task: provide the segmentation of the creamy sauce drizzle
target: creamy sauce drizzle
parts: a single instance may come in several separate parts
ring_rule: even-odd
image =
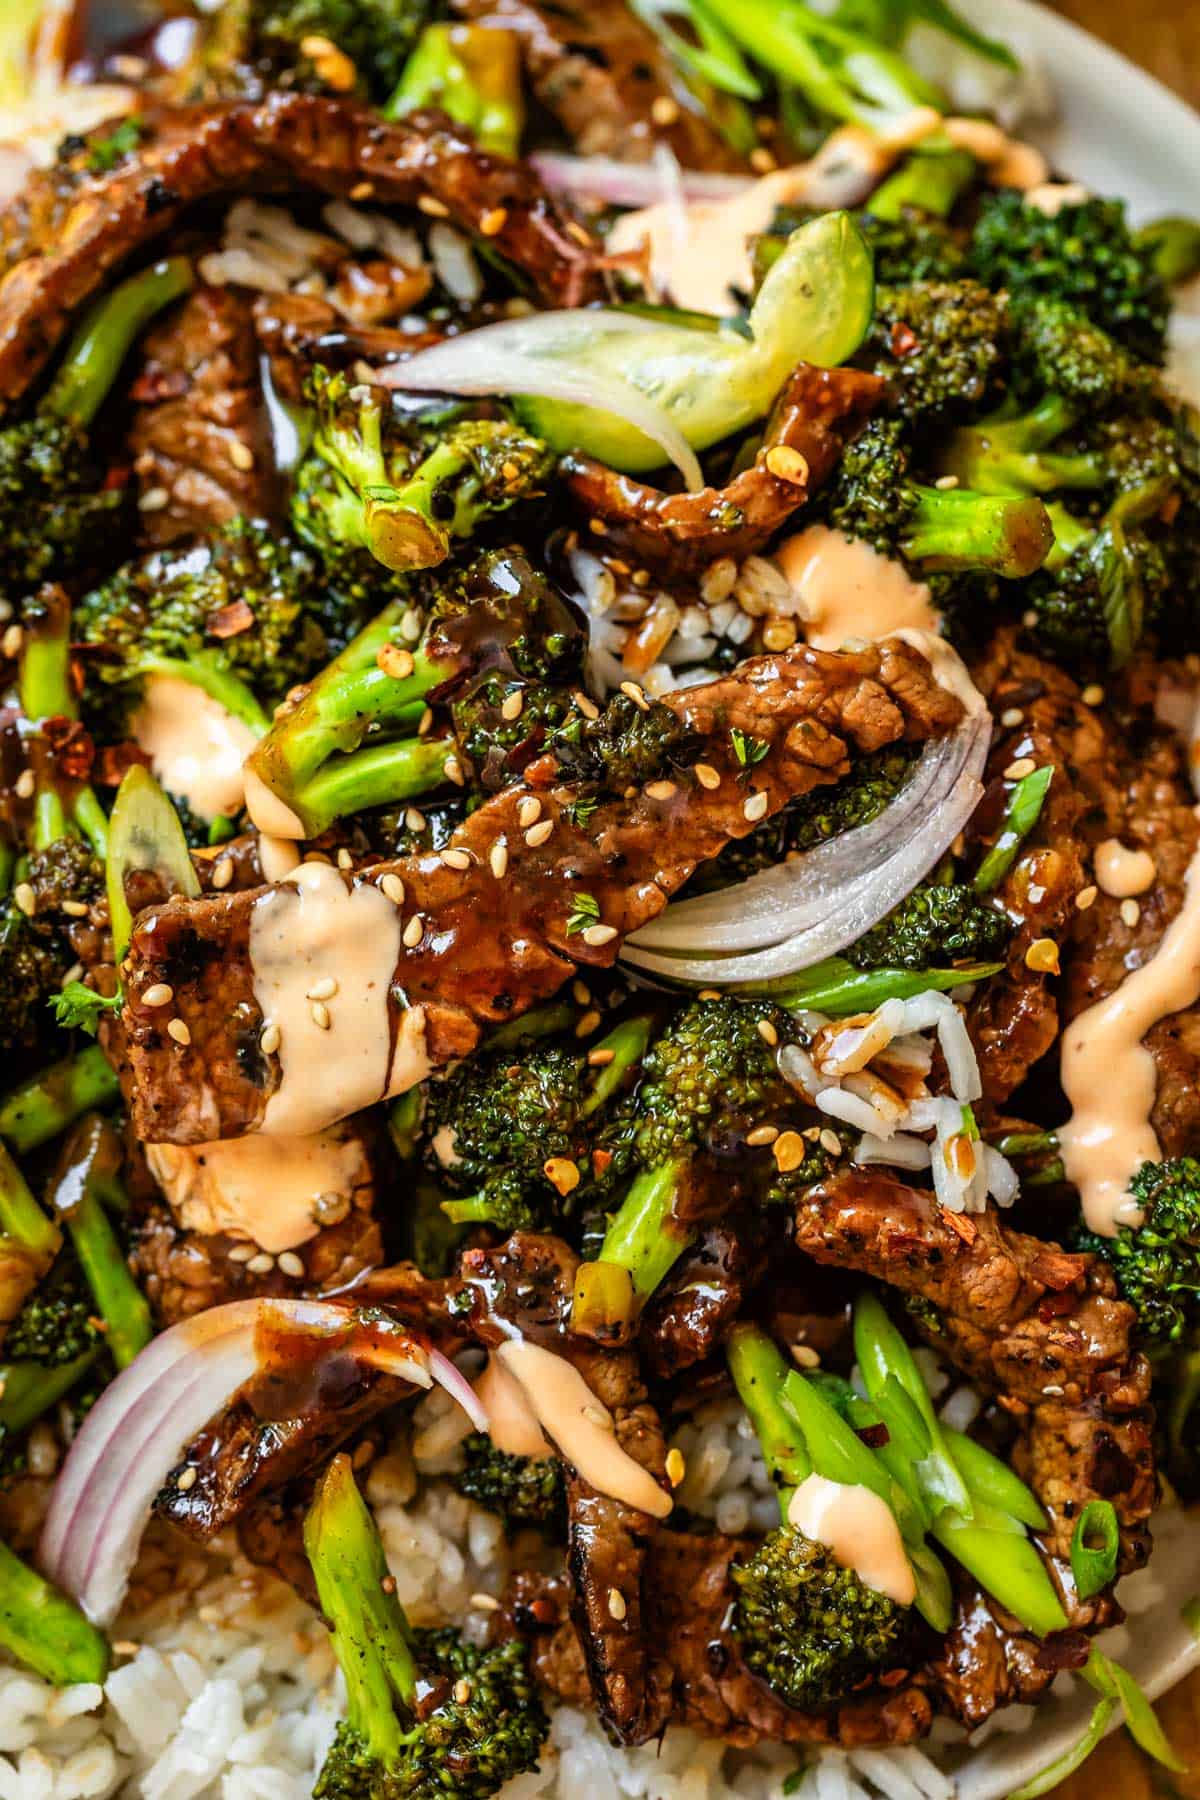
[[[1105,839],[1097,848],[1092,862],[1097,884],[1108,896],[1120,899],[1136,896],[1146,892],[1156,880],[1156,868],[1153,857],[1146,851],[1130,849],[1115,838]]]
[[[1062,1039],[1061,1083],[1074,1111],[1059,1135],[1066,1175],[1079,1189],[1085,1220],[1092,1231],[1111,1237],[1122,1224],[1139,1224],[1142,1213],[1127,1191],[1132,1175],[1143,1162],[1160,1160],[1161,1152],[1150,1121],[1156,1093],[1156,1065],[1142,1041],[1154,1023],[1200,1000],[1200,856],[1197,852],[1188,868],[1183,907],[1167,930],[1152,960],[1126,975],[1115,992],[1083,1013],[1068,1027]]]
[[[795,1490],[788,1509],[788,1523],[810,1539],[825,1545],[840,1565],[857,1573],[869,1586],[901,1605],[912,1605],[916,1592],[915,1580],[894,1514],[880,1497],[865,1486],[841,1484],[812,1473]]]
[[[249,945],[255,995],[265,1023],[279,1027],[280,1084],[268,1100],[260,1129],[275,1136],[305,1136],[417,1083],[429,1074],[423,1008],[403,1012],[393,1054],[391,1047],[389,990],[401,949],[401,922],[396,908],[369,882],[348,887],[342,875],[328,864],[304,862],[287,881],[260,896],[251,914]]]
[[[258,846],[259,863],[265,880],[270,883],[282,880],[298,866],[301,860],[299,848],[294,840],[274,837],[260,832]]]
[[[871,545],[819,524],[783,540],[774,557],[795,597],[795,613],[803,620],[806,642],[819,649],[835,650],[851,639],[878,639],[908,627],[936,633],[938,619],[927,585],[913,581],[901,564],[879,554]]]
[[[318,1234],[317,1197],[330,1194],[350,1198],[355,1188],[368,1184],[370,1177],[361,1140],[331,1130],[312,1136],[294,1138],[258,1135],[194,1146],[146,1144],[146,1160],[182,1227],[207,1235],[221,1232],[248,1240],[274,1255],[295,1247]]]
[[[496,1353],[491,1352],[485,1368],[474,1384],[488,1417],[489,1435],[497,1449],[509,1455],[541,1458],[554,1453],[542,1430],[518,1380]]]
[[[562,1356],[523,1339],[513,1339],[501,1345],[495,1355],[517,1381],[536,1421],[566,1459],[595,1490],[660,1519],[669,1516],[674,1502],[661,1486],[618,1443],[610,1414],[593,1393],[578,1370]]]
[[[266,785],[254,770],[247,768],[242,772],[246,808],[252,822],[260,833],[274,838],[301,840],[306,834],[304,826],[297,814]]]
[[[141,700],[132,720],[132,733],[141,750],[149,757],[156,777],[170,793],[184,800],[194,813],[207,822],[239,812],[243,802],[242,764],[257,740],[253,730],[225,710],[215,699],[183,680],[165,676],[151,676],[145,682]]]

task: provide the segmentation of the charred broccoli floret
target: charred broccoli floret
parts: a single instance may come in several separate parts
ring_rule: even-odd
[[[700,740],[688,731],[675,710],[654,700],[640,704],[624,693],[615,694],[595,719],[576,709],[567,723],[554,734],[548,746],[556,755],[567,780],[576,781],[599,794],[620,796],[632,785],[640,786],[671,769],[685,768],[699,753]]]
[[[966,258],[966,233],[910,205],[901,206],[895,216],[885,218],[875,212],[873,202],[851,216],[873,252],[877,280],[882,284],[900,287],[919,282],[953,282],[962,274]],[[753,263],[757,286],[783,250],[790,233],[815,215],[808,211],[783,207],[776,212],[770,230],[755,241]]]
[[[355,93],[379,104],[393,90],[429,10],[425,0],[232,0],[218,9],[201,43],[195,66],[185,72],[198,91],[231,94],[280,86],[312,92]]]
[[[305,1545],[348,1694],[347,1711],[314,1787],[315,1800],[484,1800],[517,1774],[536,1768],[548,1725],[528,1663],[528,1650],[518,1638],[482,1651],[464,1643],[455,1630],[413,1631],[390,1583],[378,1530],[356,1487],[349,1458],[339,1454],[323,1475],[305,1522]]]
[[[1003,957],[1013,929],[1004,912],[980,902],[972,886],[961,884],[939,885],[935,883],[916,888],[901,904],[842,953],[859,969],[893,968],[916,969],[950,965],[960,961],[987,963]]]
[[[1155,266],[1153,249],[1134,240],[1129,230],[1122,201],[1094,198],[1063,206],[1053,216],[1026,202],[1019,191],[1003,190],[984,196],[971,242],[970,259],[974,273],[991,288],[1005,289],[1015,301],[1039,296],[1074,306],[1142,361],[1161,362],[1164,352],[1168,307],[1167,292]]]
[[[1160,373],[1133,355],[1076,306],[1057,298],[1034,298],[1014,308],[1012,318],[1016,341],[1015,368],[1022,393],[1033,399],[1052,392],[1085,404],[1089,409],[1146,400],[1154,393]]]
[[[455,1486],[469,1498],[502,1518],[509,1532],[532,1526],[543,1530],[557,1538],[563,1535],[565,1523],[565,1488],[561,1462],[556,1456],[532,1457],[511,1455],[496,1448],[487,1433],[472,1433],[464,1442],[465,1467],[452,1477]]]
[[[1051,508],[1057,543],[1043,570],[1029,584],[1024,598],[1039,638],[1054,656],[1075,667],[1122,667],[1147,631],[1162,623],[1171,631],[1185,612],[1172,577],[1171,565],[1159,540],[1144,527],[1145,515],[1161,509],[1161,491],[1155,485],[1141,494],[1134,490],[1118,499],[1096,523],[1084,523],[1059,506]]]
[[[898,555],[919,572],[987,571],[1005,580],[1028,577],[1041,565],[1054,539],[1045,506],[1033,496],[986,486],[976,492],[966,484],[947,488],[928,486],[910,480],[910,458],[902,423],[895,418],[874,420],[848,447],[833,478],[820,495],[820,512],[829,525],[849,536],[864,539],[883,554]]]
[[[1129,1193],[1144,1210],[1143,1222],[1136,1227],[1120,1226],[1115,1236],[1105,1237],[1082,1230],[1076,1234],[1073,1247],[1093,1252],[1109,1264],[1122,1294],[1137,1311],[1139,1336],[1155,1349],[1178,1345],[1195,1337],[1200,1326],[1200,1160],[1187,1156],[1142,1165],[1130,1182]]]
[[[998,376],[1003,361],[1004,307],[1002,299],[972,280],[918,281],[907,285],[877,287],[874,323],[856,363],[887,380],[892,411],[911,425],[925,427],[972,414],[982,406]]]
[[[443,404],[414,415],[396,410],[387,389],[351,382],[346,375],[318,368],[310,378],[308,396],[315,410],[315,432],[309,458],[321,463],[316,480],[302,480],[292,519],[303,537],[320,550],[330,543],[367,551],[390,570],[411,570],[438,565],[450,554],[452,540],[469,538],[482,522],[543,493],[554,459],[546,444],[501,417],[470,416],[463,404]]]
[[[5,1359],[30,1362],[51,1367],[69,1363],[102,1345],[103,1337],[97,1328],[95,1300],[69,1247],[60,1252],[50,1272],[25,1303],[4,1338]]]

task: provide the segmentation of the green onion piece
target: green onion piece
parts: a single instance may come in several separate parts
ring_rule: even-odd
[[[776,1345],[764,1331],[754,1325],[740,1324],[732,1329],[726,1348],[727,1361],[736,1390],[752,1421],[771,1475],[779,1485],[781,1516],[786,1521],[792,1493],[814,1471],[802,1422],[785,1394],[791,1372]]]
[[[1002,963],[976,963],[954,968],[916,970],[896,969],[858,970],[846,959],[833,956],[795,975],[733,985],[731,992],[775,998],[782,1006],[812,1009],[837,1017],[873,1010],[890,998],[907,999],[929,991],[946,992],[965,984],[979,982],[999,972]]]
[[[1103,1696],[1119,1701],[1124,1713],[1125,1723],[1136,1743],[1151,1758],[1174,1772],[1187,1773],[1187,1765],[1174,1751],[1159,1722],[1149,1698],[1132,1674],[1093,1645],[1088,1662],[1082,1671],[1084,1678]]]
[[[1036,1800],[1050,1792],[1085,1763],[1107,1733],[1116,1710],[1116,1700],[1103,1698],[1096,1704],[1087,1727],[1076,1743],[1049,1764],[1027,1783],[1011,1793],[1007,1800]]]
[[[509,1048],[557,1034],[572,1027],[579,1017],[578,1009],[569,1002],[565,1001],[536,1008],[497,1027],[485,1036],[483,1050]]]
[[[869,1394],[886,1417],[884,1401],[889,1376],[893,1376],[916,1406],[928,1430],[932,1450],[917,1466],[916,1472],[926,1498],[934,1505],[949,1506],[965,1520],[973,1516],[973,1505],[968,1489],[951,1455],[913,1352],[891,1321],[877,1296],[865,1290],[855,1303],[853,1326],[855,1353]]]
[[[405,1161],[411,1160],[415,1154],[422,1113],[421,1089],[414,1086],[396,1099],[388,1109],[388,1130],[393,1144],[400,1158]]]
[[[178,814],[160,786],[143,766],[136,765],[128,770],[118,791],[110,820],[110,839],[106,875],[115,964],[120,965],[128,949],[132,932],[132,916],[125,893],[126,876],[143,870],[161,877],[169,893],[196,899],[201,891]]]
[[[1034,1530],[1044,1530],[1048,1524],[1047,1515],[1034,1494],[1009,1466],[973,1438],[943,1423],[942,1430],[955,1462],[974,1498],[1006,1513]]]
[[[589,1093],[580,1106],[579,1117],[585,1120],[600,1111],[620,1086],[631,1068],[642,1059],[650,1038],[652,1022],[648,1016],[639,1016],[621,1022],[594,1046],[595,1050],[612,1051],[612,1059],[599,1068]]]
[[[944,1564],[926,1542],[916,1546],[906,1546],[916,1584],[915,1607],[934,1630],[942,1634],[949,1630],[954,1614],[954,1599],[952,1583]]]
[[[109,1646],[103,1635],[88,1621],[80,1609],[0,1542],[0,1645],[50,1683],[59,1687],[85,1683],[103,1683],[109,1669]]]
[[[1111,1583],[1115,1575],[1119,1546],[1119,1529],[1115,1511],[1110,1501],[1092,1500],[1086,1504],[1075,1526],[1070,1549],[1070,1562],[1077,1592],[1081,1600],[1090,1599]]]
[[[953,1509],[946,1507],[934,1522],[931,1534],[955,1557],[983,1588],[1039,1638],[1067,1628],[1068,1621],[1051,1579],[1035,1548],[1026,1537],[962,1519]]]
[[[993,891],[1001,882],[1014,861],[1020,845],[1035,825],[1042,810],[1054,773],[1053,765],[1045,764],[1018,780],[1009,793],[999,834],[979,866],[974,881],[975,892],[982,894]]]
[[[1164,217],[1149,223],[1135,234],[1135,243],[1139,249],[1150,254],[1156,273],[1165,284],[1173,286],[1190,279],[1200,271],[1200,222],[1178,215]]]
[[[854,1429],[801,1372],[793,1369],[787,1373],[782,1383],[782,1402],[800,1426],[815,1471],[828,1480],[851,1486],[865,1486],[890,1505],[891,1499],[891,1478],[872,1450],[862,1440]]]
[[[662,7],[649,0],[630,0],[631,10],[659,39],[679,69],[698,76],[723,92],[751,101],[761,99],[762,89],[737,44],[702,0],[681,0],[677,8]],[[692,22],[698,42],[686,36],[668,21],[672,10]]]

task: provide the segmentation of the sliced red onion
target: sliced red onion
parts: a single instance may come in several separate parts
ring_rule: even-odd
[[[429,1371],[435,1380],[458,1404],[467,1415],[476,1431],[485,1432],[489,1430],[488,1414],[472,1385],[451,1360],[438,1350],[432,1350],[429,1354]]]
[[[603,157],[586,158],[558,152],[535,152],[529,159],[547,188],[612,205],[640,208],[664,202],[672,197],[661,165],[655,161],[634,164]],[[718,202],[739,197],[754,185],[754,177],[680,169],[677,183],[683,199],[690,203]]]
[[[96,1625],[108,1625],[118,1612],[155,1496],[187,1445],[257,1372],[276,1334],[290,1330],[329,1338],[331,1346],[425,1388],[432,1384],[427,1353],[397,1330],[394,1344],[379,1340],[377,1326],[357,1344],[357,1315],[350,1309],[325,1302],[260,1298],[234,1302],[205,1311],[159,1335],[108,1387],[81,1426],[55,1484],[40,1543],[39,1560],[48,1577],[74,1598]]]
[[[669,414],[626,380],[584,368],[575,362],[576,354],[602,334],[647,336],[662,330],[676,343],[678,330],[638,316],[601,309],[578,309],[534,313],[464,333],[377,372],[378,383],[405,391],[478,395],[534,395],[616,414],[661,447],[666,458],[680,470],[690,491],[698,491],[704,484],[697,457]]]

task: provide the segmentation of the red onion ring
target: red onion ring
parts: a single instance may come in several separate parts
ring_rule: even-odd
[[[548,189],[612,205],[640,208],[668,201],[677,192],[685,202],[718,202],[738,197],[754,184],[754,177],[691,170],[678,168],[678,182],[666,180],[661,165],[654,161],[634,164],[603,157],[586,158],[558,152],[536,152],[528,159]]]
[[[476,1431],[487,1433],[489,1429],[488,1415],[478,1395],[470,1383],[449,1358],[439,1351],[433,1349],[429,1354],[429,1370],[435,1380],[458,1404],[467,1415]]]

